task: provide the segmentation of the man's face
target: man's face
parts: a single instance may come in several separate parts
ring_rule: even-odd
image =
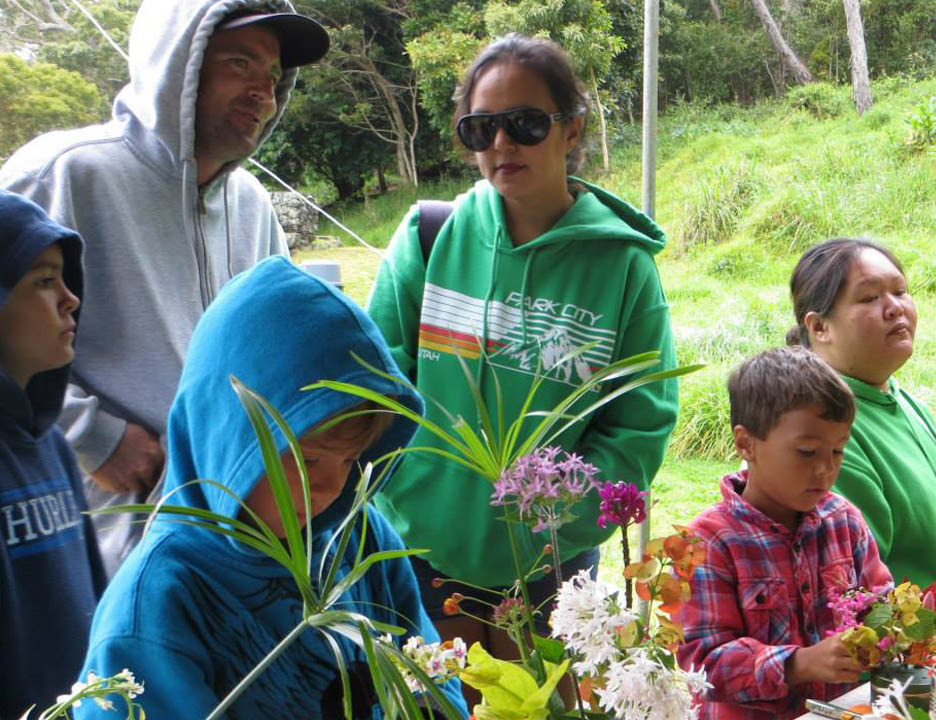
[[[275,88],[282,75],[278,38],[272,31],[261,26],[251,26],[216,32],[211,37],[206,48],[201,70],[196,108],[195,156],[198,164],[198,183],[202,184],[213,177],[227,162],[239,162],[250,156],[256,148],[261,133],[276,111]]]

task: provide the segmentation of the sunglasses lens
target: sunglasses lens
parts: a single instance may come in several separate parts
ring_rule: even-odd
[[[551,117],[542,110],[530,108],[507,113],[505,119],[505,128],[510,136],[517,142],[524,145],[533,145],[543,141],[548,134],[551,126]]]
[[[512,140],[522,145],[534,145],[543,141],[549,133],[552,121],[550,115],[541,109],[533,108],[525,108],[501,113],[469,115],[463,116],[457,123],[456,130],[461,142],[471,151],[482,152],[488,149],[494,141],[498,128],[502,127]]]
[[[468,115],[461,118],[457,125],[457,132],[462,143],[470,150],[476,152],[482,152],[490,147],[496,134],[497,124],[495,117],[484,115]]]

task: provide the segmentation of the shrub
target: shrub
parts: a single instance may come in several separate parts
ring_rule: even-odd
[[[792,110],[805,110],[818,119],[823,119],[835,117],[841,114],[851,105],[845,94],[845,88],[831,83],[819,82],[814,82],[806,85],[794,87],[788,91],[787,100]]]
[[[918,152],[931,147],[936,143],[936,96],[930,96],[909,113],[907,120],[909,127],[909,134],[906,141],[907,146],[912,150]]]

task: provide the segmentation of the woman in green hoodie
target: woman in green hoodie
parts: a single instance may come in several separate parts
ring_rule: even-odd
[[[455,112],[457,135],[485,178],[457,199],[426,257],[419,241],[419,208],[414,206],[394,235],[369,301],[369,312],[386,337],[396,361],[429,399],[427,418],[447,427],[444,413],[431,400],[468,422],[478,423],[476,407],[458,357],[467,364],[489,409],[502,401],[506,424],[518,416],[537,370],[547,375],[531,410],[549,410],[599,367],[644,351],[662,350],[662,368],[675,365],[669,310],[652,256],[664,248],[665,233],[649,218],[612,194],[570,175],[579,166],[588,104],[565,53],[552,42],[512,34],[494,42],[481,52],[465,75]],[[427,609],[443,636],[481,641],[498,653],[498,641],[464,616],[443,618],[443,599],[461,586],[432,587],[432,577],[447,576],[485,587],[509,587],[518,575],[500,508],[491,507],[492,485],[457,464],[428,453],[407,454],[378,500],[378,505],[409,546],[431,550],[414,563]],[[599,468],[601,481],[628,481],[646,488],[658,470],[677,412],[677,385],[672,381],[652,383],[626,394],[561,436],[559,445]],[[575,511],[577,518],[559,530],[559,546],[566,576],[578,569],[597,566],[597,547],[614,529],[598,529],[599,497],[591,492]],[[521,527],[517,533],[521,568],[530,568],[548,539]],[[551,576],[534,584],[534,595],[544,600],[556,590]],[[413,446],[441,447],[435,436],[421,429],[413,440]],[[571,350],[592,343],[593,347],[565,362]],[[491,612],[484,605],[462,605],[477,613]]]
[[[936,563],[932,549],[936,543],[936,425],[929,410],[900,386],[893,375],[911,357],[918,315],[901,264],[891,252],[866,240],[834,239],[807,249],[792,274],[791,285],[796,323],[786,338],[790,344],[802,344],[812,349],[842,375],[856,396],[856,415],[834,489],[859,507],[877,542],[881,556],[898,583],[906,577],[923,588],[936,580]]]

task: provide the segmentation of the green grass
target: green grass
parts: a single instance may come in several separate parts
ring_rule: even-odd
[[[902,383],[931,407],[936,401],[932,380],[936,373],[936,199],[936,155],[933,148],[912,153],[905,143],[911,131],[906,117],[936,93],[936,78],[914,83],[899,78],[874,84],[875,107],[858,120],[847,101],[848,88],[824,88],[804,98],[765,102],[750,108],[678,106],[661,120],[657,183],[657,220],[670,236],[668,248],[656,259],[671,308],[680,363],[706,362],[706,369],[681,379],[679,420],[664,467],[655,482],[653,534],[665,533],[673,522],[686,522],[718,497],[716,478],[736,465],[729,428],[725,382],[730,369],[753,352],[782,343],[793,319],[788,287],[789,274],[803,249],[830,237],[865,236],[889,246],[903,262],[920,312],[915,354],[899,374]],[[385,246],[400,219],[417,197],[448,199],[471,185],[472,174],[334,208],[340,219],[377,246]],[[584,172],[585,176],[638,205],[640,197],[639,148],[631,142],[614,148],[611,173]],[[363,303],[377,267],[377,255],[353,247],[315,254],[340,260],[348,294]],[[617,541],[604,547],[606,557],[617,557]],[[322,233],[339,234],[324,223]]]

